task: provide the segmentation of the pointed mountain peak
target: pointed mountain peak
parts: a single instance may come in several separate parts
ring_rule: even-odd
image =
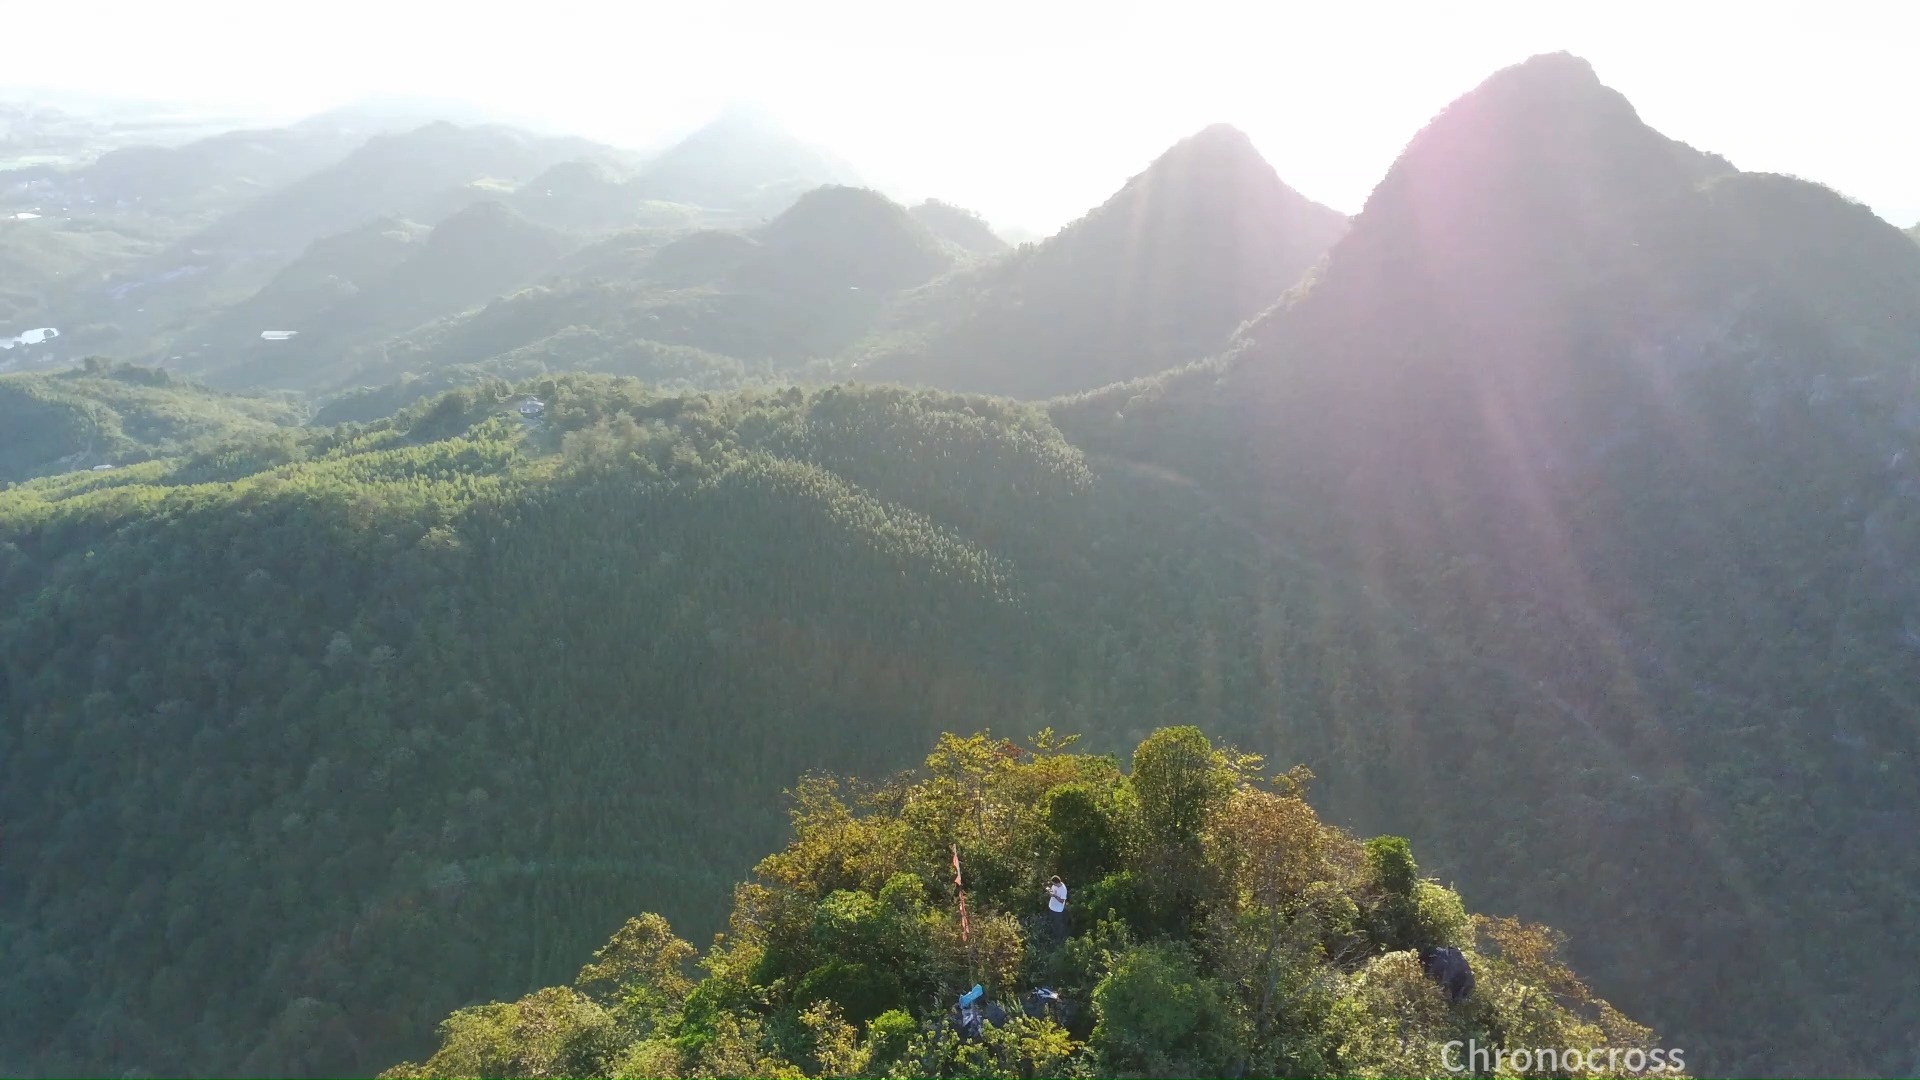
[[[1536,86],[1553,85],[1609,92],[1589,62],[1584,58],[1565,51],[1538,54],[1495,73],[1485,84],[1492,85],[1501,81],[1523,82]]]
[[[952,258],[937,237],[901,206],[875,190],[829,184],[806,192],[792,206],[758,231],[755,238],[768,248],[770,266],[817,276],[822,282],[861,287],[903,288],[924,283],[948,266]]]
[[[1141,176],[1198,166],[1214,168],[1243,168],[1258,172],[1272,172],[1272,167],[1259,152],[1248,135],[1239,129],[1227,124],[1214,124],[1182,139],[1160,154]]]
[[[1347,218],[1288,187],[1242,131],[1216,124],[1181,140],[1099,206],[1050,238],[959,275],[917,300],[897,318],[916,340],[897,352],[876,354],[869,377],[899,378],[957,389],[1036,397],[1081,391],[1208,356],[1224,345],[1234,328],[1284,295],[1346,229]]]
[[[1649,196],[1661,189],[1688,188],[1703,170],[1699,161],[1705,157],[1647,127],[1624,96],[1601,82],[1588,61],[1567,53],[1542,54],[1497,72],[1452,103],[1415,136],[1370,198],[1363,218],[1383,204],[1414,203],[1430,209],[1520,209],[1509,201],[1517,188],[1558,191],[1632,189]]]
[[[925,227],[943,240],[976,255],[990,255],[1005,251],[1010,245],[993,231],[990,225],[977,213],[937,199],[928,199],[908,210],[910,214]]]
[[[1175,144],[1163,157],[1177,153],[1183,148],[1214,148],[1247,151],[1257,153],[1249,136],[1237,127],[1224,123],[1216,123],[1206,127]]]
[[[1732,170],[1730,164],[1667,138],[1643,123],[1627,98],[1601,82],[1588,62],[1565,52],[1536,56],[1495,73],[1449,105],[1416,134],[1369,198],[1351,231],[1334,252],[1316,289],[1332,307],[1420,302],[1440,304],[1460,319],[1513,320],[1527,301],[1634,262],[1637,241],[1658,239],[1673,227],[1673,215],[1701,180]]]
[[[1107,201],[1042,244],[1044,250],[1084,244],[1088,235],[1115,230],[1125,233],[1133,244],[1167,243],[1179,248],[1195,245],[1204,250],[1225,242],[1235,248],[1245,243],[1300,242],[1303,250],[1321,251],[1345,229],[1345,216],[1310,200],[1285,183],[1244,132],[1227,124],[1214,124],[1180,140],[1132,178]],[[1165,234],[1157,238],[1137,235],[1143,233]]]

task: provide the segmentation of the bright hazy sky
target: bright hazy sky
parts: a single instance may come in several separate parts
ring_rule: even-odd
[[[1450,100],[1501,67],[1542,51],[1579,53],[1655,127],[1748,169],[1790,172],[1829,184],[1905,228],[1920,218],[1920,2],[1885,0],[1877,3],[1637,2],[1432,3],[1091,0],[970,0],[939,5],[911,0],[595,0],[543,0],[497,7],[482,0],[244,0],[0,0],[0,30],[9,40],[0,83],[286,111],[314,111],[377,93],[459,98],[625,145],[646,145],[695,124],[731,100],[752,101],[851,161],[870,182],[906,197],[937,196],[978,209],[995,222],[1048,230],[1092,207],[1175,139],[1216,121],[1242,127],[1292,186],[1343,211],[1355,211],[1409,137]]]

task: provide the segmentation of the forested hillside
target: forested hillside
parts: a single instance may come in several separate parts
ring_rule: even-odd
[[[1076,392],[1154,372],[1219,351],[1237,326],[1270,305],[1311,267],[1346,227],[1343,216],[1304,197],[1286,185],[1241,131],[1216,125],[1176,144],[1101,206],[1051,238],[951,276],[907,298],[859,349],[863,377],[1033,398]]]
[[[303,405],[289,398],[223,394],[163,371],[97,360],[53,373],[0,375],[0,482],[13,482],[51,474],[173,455],[247,436],[262,436],[305,420]]]
[[[1558,961],[1551,930],[1468,914],[1454,892],[1421,876],[1404,839],[1385,835],[1362,843],[1319,822],[1303,798],[1303,772],[1263,778],[1261,760],[1213,747],[1197,727],[1159,729],[1137,747],[1126,774],[1115,757],[1067,753],[1044,731],[1025,749],[1006,739],[943,737],[919,774],[866,785],[813,775],[797,787],[791,812],[795,837],[737,890],[727,932],[703,958],[655,914],[628,920],[568,984],[454,1013],[441,1026],[442,1045],[431,1058],[382,1073],[393,1080],[454,1076],[674,1077],[723,1075],[852,1077],[1441,1076],[1470,1066],[1468,1045],[1501,1057],[1554,1047],[1542,1074],[1607,1076],[1610,1065],[1679,1076],[1684,1066],[1647,1031],[1598,998]],[[1054,872],[1072,877],[1065,927],[1050,929],[1040,901]],[[979,1026],[953,1008],[973,985],[981,989]]]
[[[37,482],[0,495],[6,742],[7,885],[0,916],[16,966],[0,1042],[37,1051],[37,1071],[355,1072],[415,1054],[435,1019],[470,1001],[504,999],[567,978],[578,955],[642,907],[698,934],[717,925],[728,884],[779,837],[779,787],[807,767],[886,774],[940,732],[991,717],[1012,729],[1053,725],[1114,749],[1177,717],[1260,752],[1313,761],[1336,819],[1370,832],[1398,820],[1422,837],[1421,792],[1372,782],[1418,762],[1348,718],[1391,714],[1403,694],[1474,747],[1472,716],[1512,710],[1527,694],[1368,604],[1363,591],[1271,552],[1187,485],[1087,460],[1026,406],[884,389],[789,390],[726,398],[658,399],[631,383],[570,377],[527,387],[548,404],[541,426],[500,415],[513,403],[464,390],[367,429],[278,437],[167,463]]]

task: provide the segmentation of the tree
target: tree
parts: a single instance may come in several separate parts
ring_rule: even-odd
[[[1149,736],[1134,752],[1130,786],[1139,807],[1140,839],[1139,861],[1144,882],[1170,909],[1184,910],[1207,891],[1201,879],[1207,870],[1200,839],[1233,788],[1235,777],[1225,758],[1197,727],[1162,728]]]

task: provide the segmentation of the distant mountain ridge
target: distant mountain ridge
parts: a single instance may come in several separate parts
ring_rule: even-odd
[[[754,211],[769,215],[782,212],[804,192],[825,185],[856,185],[860,180],[854,170],[829,152],[796,137],[772,119],[751,110],[731,109],[641,165],[632,187],[641,198]]]
[[[443,121],[402,134],[376,136],[338,163],[279,190],[226,219],[189,241],[188,246],[204,247],[220,245],[297,251],[325,236],[359,226],[378,216],[400,212],[447,189],[475,179],[490,178],[519,182],[533,178],[554,165],[607,152],[605,148],[583,139],[535,137],[504,127],[462,128]]]
[[[941,238],[974,255],[987,256],[1003,253],[1012,246],[994,232],[984,219],[972,212],[936,199],[928,199],[911,207],[909,212],[928,229]]]
[[[228,312],[198,334],[212,348],[204,359],[189,356],[187,366],[226,386],[324,387],[341,377],[333,359],[349,350],[485,303],[536,278],[579,244],[571,236],[530,221],[498,201],[483,201],[458,212],[431,229],[388,219],[319,243],[252,300]],[[300,336],[290,341],[262,341],[259,333],[269,329],[296,330]],[[320,266],[349,259],[357,263],[341,275],[327,274]]]
[[[597,246],[618,253],[601,259],[593,248],[567,259],[568,276],[547,280],[471,312],[426,325],[382,347],[373,364],[352,373],[354,383],[384,382],[450,365],[507,356],[545,355],[568,366],[586,361],[597,371],[608,342],[635,341],[668,348],[655,354],[669,361],[676,378],[684,376],[688,349],[771,373],[794,370],[809,361],[839,356],[872,326],[894,296],[932,280],[952,266],[957,254],[902,207],[869,189],[829,186],[813,189],[768,224],[743,232],[702,229],[652,249],[620,235]],[[621,366],[621,373],[648,377],[648,372]]]

